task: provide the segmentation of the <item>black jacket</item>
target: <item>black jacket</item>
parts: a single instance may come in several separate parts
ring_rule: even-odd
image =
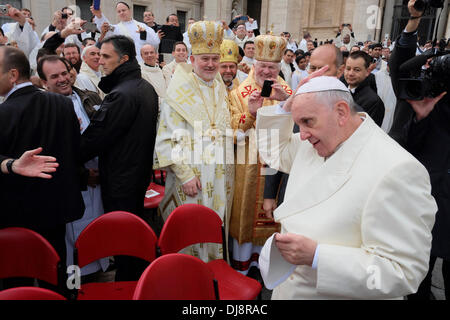
[[[415,112],[407,101],[399,99],[396,106],[393,125],[389,134],[401,144],[425,166],[430,175],[432,194],[436,201],[438,206],[435,223],[432,233],[433,237],[431,255],[450,260],[450,98],[448,94],[435,106],[433,111],[425,118],[418,122],[415,121]],[[408,77],[408,74],[400,74],[399,66],[406,61],[415,56],[417,37],[416,35],[410,46],[401,46],[398,38],[390,60],[393,88],[398,96],[398,78],[403,77]],[[402,34],[402,36],[414,36],[411,34]]]
[[[84,210],[84,205],[80,190],[79,177],[79,162],[80,126],[71,100],[61,95],[44,92],[33,86],[28,86],[14,92],[0,107],[0,154],[17,159],[27,150],[43,147],[42,155],[49,155],[55,157],[60,165],[54,174],[52,179],[29,178],[15,175],[0,175],[0,227],[17,226],[32,228],[53,228],[78,219],[82,217]]]
[[[374,120],[377,125],[381,127],[384,118],[385,112],[385,108],[383,102],[376,92],[370,87],[369,78],[366,78],[356,89],[354,93],[352,94],[355,101],[358,105],[362,107],[365,112]]]
[[[91,123],[82,136],[81,156],[83,163],[99,155],[99,167],[102,191],[104,202],[113,198],[134,198],[143,204],[145,191],[149,184],[152,170],[158,111],[158,97],[153,87],[146,81],[141,78],[140,67],[135,59],[121,65],[111,74],[101,79],[99,86],[107,95],[103,101],[100,108],[91,119]],[[104,203],[107,209],[109,203]]]

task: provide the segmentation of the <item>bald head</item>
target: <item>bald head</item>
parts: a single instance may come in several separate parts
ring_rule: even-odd
[[[343,62],[343,58],[342,53],[335,45],[331,44],[327,44],[319,47],[315,49],[311,55],[309,72],[311,73],[318,70],[327,65],[329,66],[329,70],[323,75],[327,76],[332,76],[336,77],[341,69],[344,67]]]
[[[157,58],[158,54],[156,48],[149,44],[145,44],[141,49],[141,56],[144,61],[145,64],[151,66],[155,66],[157,61]]]

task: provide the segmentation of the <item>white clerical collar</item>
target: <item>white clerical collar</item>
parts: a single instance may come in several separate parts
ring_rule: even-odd
[[[214,83],[214,80],[208,82],[202,79],[194,72],[193,75],[194,73],[194,75],[200,82],[201,83],[208,87],[212,87]]]
[[[6,101],[10,95],[14,93],[16,91],[22,88],[29,86],[33,86],[34,85],[30,82],[26,82],[18,85],[14,85],[14,87],[4,96],[5,100]]]
[[[348,88],[352,94],[354,94],[357,88],[358,87],[352,88],[354,89],[350,88],[350,85]]]

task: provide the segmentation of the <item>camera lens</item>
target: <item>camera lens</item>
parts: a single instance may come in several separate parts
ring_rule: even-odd
[[[422,12],[425,11],[426,8],[428,4],[428,0],[416,0],[415,5],[414,3],[414,8],[418,11]]]

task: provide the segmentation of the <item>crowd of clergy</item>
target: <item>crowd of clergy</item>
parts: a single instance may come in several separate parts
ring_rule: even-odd
[[[54,13],[52,23],[39,35],[30,10],[8,7],[9,22],[0,29],[0,46],[18,48],[29,61],[30,81],[37,90],[63,95],[71,99],[80,126],[82,157],[88,182],[82,192],[84,211],[81,217],[74,215],[65,224],[66,266],[73,265],[73,247],[78,236],[89,223],[106,212],[126,208],[144,218],[143,199],[154,170],[162,170],[165,193],[157,211],[151,211],[163,223],[176,207],[191,203],[204,205],[215,211],[223,221],[227,241],[226,253],[219,244],[195,245],[183,251],[206,261],[225,258],[235,270],[261,281],[268,271],[259,270],[261,251],[274,234],[299,233],[317,241],[309,261],[288,274],[275,289],[273,299],[328,298],[400,298],[415,293],[429,270],[431,231],[437,209],[430,190],[428,173],[405,154],[401,163],[391,181],[382,177],[384,171],[370,167],[359,167],[359,161],[350,170],[352,178],[343,175],[345,156],[356,137],[338,146],[336,155],[324,155],[320,160],[327,171],[319,172],[317,159],[312,157],[305,170],[297,170],[290,141],[274,166],[269,155],[263,155],[260,148],[264,143],[255,128],[279,128],[282,143],[285,136],[302,135],[307,119],[292,122],[289,109],[283,106],[297,96],[329,90],[348,93],[355,103],[358,114],[352,121],[365,123],[357,131],[359,139],[390,133],[398,100],[391,79],[389,60],[397,42],[386,39],[383,43],[361,42],[351,24],[343,22],[335,39],[318,40],[307,32],[296,42],[290,32],[261,34],[256,19],[242,15],[236,16],[230,21],[214,22],[189,19],[186,30],[180,30],[177,16],[173,14],[164,19],[164,25],[158,25],[152,12],[146,10],[140,22],[133,19],[128,3],[119,2],[116,7],[118,23],[113,25],[102,12],[91,7],[92,19],[90,23],[76,17],[72,9],[64,8]],[[132,262],[109,257],[81,268],[83,279],[91,279]],[[134,42],[135,55],[112,66],[109,51],[121,52],[121,35]],[[375,290],[365,283],[369,264],[381,270],[381,279],[374,282],[383,289]],[[404,183],[424,185],[420,192],[407,194],[407,185],[394,183],[407,168],[412,177]],[[120,179],[139,186],[138,204],[128,204],[126,197],[131,187],[123,186]],[[360,201],[354,198],[363,188],[367,194],[375,181],[392,193],[377,190]],[[7,159],[23,154],[8,154],[8,148],[0,147],[3,175],[8,175]],[[266,79],[271,81],[271,93],[261,101],[258,112],[251,107],[258,103]],[[382,142],[379,152],[401,153],[389,142]],[[2,93],[0,111],[15,94],[11,91]],[[271,119],[270,108],[279,108],[273,113],[289,117],[279,123]],[[395,197],[411,203],[400,209],[390,202]],[[136,111],[133,103],[153,104],[146,112]],[[337,207],[343,211],[358,213],[336,217],[330,213]],[[313,74],[326,79],[307,88]],[[431,42],[416,46],[417,55],[430,48]],[[135,159],[147,159],[137,171],[132,170]],[[357,187],[345,181],[358,176],[361,184]],[[349,197],[338,202],[331,200],[339,192]],[[146,81],[125,84],[134,75]],[[0,228],[11,225],[1,214]],[[424,211],[407,216],[415,205]],[[317,179],[304,187],[302,179]],[[116,165],[124,172],[115,178]],[[278,265],[271,255],[271,269]],[[86,23],[94,25],[94,29],[83,28]],[[52,157],[43,145],[43,154]],[[363,157],[383,157],[382,153]],[[0,57],[12,52],[5,49]],[[176,30],[167,35],[162,30]],[[203,138],[196,139],[199,129]],[[295,171],[295,179],[287,173]],[[120,40],[108,42],[114,36]],[[336,184],[332,190],[326,184]],[[289,239],[277,238],[278,243]],[[134,179],[132,174],[144,176]]]

